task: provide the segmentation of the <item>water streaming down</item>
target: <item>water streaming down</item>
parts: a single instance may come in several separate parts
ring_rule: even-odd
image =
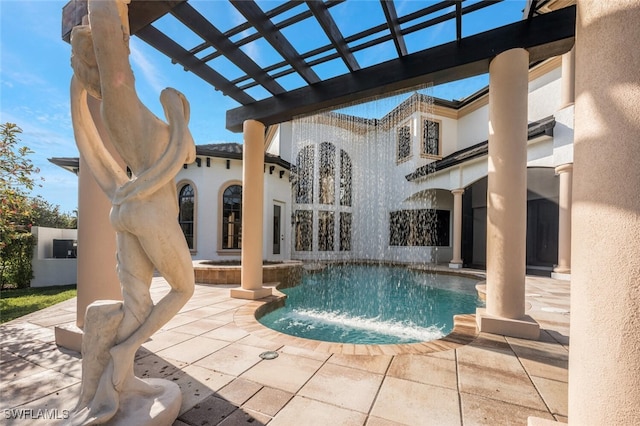
[[[450,259],[450,226],[451,194],[447,191],[430,188],[416,190],[415,185],[394,185],[419,167],[431,167],[440,154],[440,122],[433,115],[434,106],[431,85],[417,91],[381,98],[369,103],[347,107],[340,110],[296,119],[292,122],[293,196],[292,205],[293,243],[292,257],[307,262],[307,267],[315,272],[306,274],[300,287],[284,291],[288,294],[287,306],[262,318],[262,323],[287,333],[325,340],[355,343],[391,343],[433,340],[451,331],[453,314],[474,312],[478,297],[468,295],[475,282],[449,283],[449,287],[465,288],[463,293],[454,293],[437,283],[438,277],[430,271],[430,264]],[[454,299],[458,295],[467,302],[449,302],[449,310],[442,309],[442,299]],[[318,334],[312,330],[337,329],[337,331]],[[368,265],[347,268],[343,264]],[[449,251],[439,257],[440,250]],[[436,319],[432,312],[441,313]]]

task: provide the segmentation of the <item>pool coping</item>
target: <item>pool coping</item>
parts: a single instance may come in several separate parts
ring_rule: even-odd
[[[253,301],[239,308],[234,315],[234,322],[237,326],[255,336],[285,345],[289,345],[313,351],[338,354],[353,355],[390,355],[413,354],[425,354],[450,350],[464,346],[475,340],[479,333],[476,324],[475,314],[462,314],[454,316],[454,326],[452,332],[439,339],[425,342],[401,344],[358,344],[329,342],[297,337],[276,331],[265,326],[258,321],[259,318],[284,305],[287,296],[274,288],[272,296]]]

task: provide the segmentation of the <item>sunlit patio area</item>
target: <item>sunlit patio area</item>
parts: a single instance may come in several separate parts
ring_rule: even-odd
[[[569,337],[569,282],[530,276],[526,280],[526,300],[530,315],[540,324],[541,332],[537,341],[480,333],[464,346],[446,342],[415,346],[412,351],[401,351],[391,345],[354,346],[322,344],[279,334],[247,320],[247,315],[266,302],[230,298],[229,290],[233,285],[196,285],[195,294],[179,314],[142,346],[136,355],[135,374],[143,378],[164,378],[177,383],[182,391],[183,401],[176,425],[367,425],[526,425],[529,416],[566,422]],[[0,386],[6,409],[15,411],[11,425],[33,425],[35,419],[47,415],[46,424],[61,423],[68,412],[73,410],[80,391],[82,372],[80,354],[55,346],[54,326],[76,323],[76,300],[73,299],[0,326],[2,374]],[[169,289],[163,278],[155,277],[150,291],[155,301]],[[274,359],[262,359],[260,355],[273,350],[279,355]],[[460,327],[475,330],[475,319]]]

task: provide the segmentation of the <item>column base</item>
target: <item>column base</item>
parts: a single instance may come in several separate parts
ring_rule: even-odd
[[[261,287],[260,289],[249,290],[241,288],[235,288],[230,290],[230,296],[233,298],[253,300],[261,299],[272,295],[272,288]]]
[[[82,345],[83,331],[75,325],[68,325],[55,326],[54,330],[55,336],[55,341],[58,346],[81,353]]]
[[[564,281],[571,281],[571,275],[570,271],[568,272],[552,272],[551,277],[551,278]]]
[[[520,319],[511,319],[488,315],[485,308],[478,308],[476,312],[476,319],[479,331],[494,334],[527,339],[536,340],[539,338],[540,328],[538,323],[534,320],[530,316],[526,315]]]
[[[463,266],[462,262],[458,263],[459,262],[452,262],[448,265],[450,269],[461,269]]]

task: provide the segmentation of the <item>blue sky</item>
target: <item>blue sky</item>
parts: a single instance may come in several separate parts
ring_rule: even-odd
[[[61,12],[68,0],[0,0],[0,123],[13,122],[22,128],[21,142],[36,152],[30,156],[44,178],[43,187],[33,191],[68,213],[77,208],[77,177],[46,160],[52,157],[73,157],[78,155],[74,140],[69,111],[70,46],[61,39]],[[131,38],[131,60],[136,79],[136,87],[143,102],[159,116],[164,117],[158,98],[162,88],[173,87],[183,92],[191,103],[191,130],[197,144],[224,142],[242,142],[242,135],[225,130],[225,111],[238,106],[236,102],[216,91],[193,74],[184,71],[181,66],[171,64],[170,60],[135,37]],[[331,9],[332,16],[348,37],[369,25],[382,23],[384,17],[377,0],[350,0]],[[520,19],[525,0],[507,0],[497,9],[490,7],[474,14],[474,19],[463,20],[464,36],[472,34]],[[190,0],[193,6],[212,21],[222,32],[243,22],[243,17],[224,0]],[[407,46],[410,52],[451,40],[455,35],[455,25],[451,21],[436,27],[431,37],[407,36]],[[431,90],[435,96],[451,99],[467,96],[489,82],[485,75]],[[326,44],[327,40],[308,37],[311,29],[299,24],[283,31],[300,52]],[[174,19],[161,19],[155,25],[185,45],[194,46],[200,42],[195,35],[187,33]],[[365,49],[355,55],[362,67],[393,57],[393,46],[390,42],[375,49]],[[270,65],[273,61],[274,49],[267,44],[253,42],[242,49],[260,65]],[[322,79],[347,71],[338,60],[314,69]],[[219,57],[210,64],[228,78],[237,77],[239,72],[233,65]],[[427,2],[415,0],[398,1],[397,6],[400,15],[423,7]],[[300,84],[295,75],[278,81],[286,88],[293,88]],[[257,1],[263,9],[270,9],[280,2]],[[251,95],[258,99],[265,95],[257,88]]]

